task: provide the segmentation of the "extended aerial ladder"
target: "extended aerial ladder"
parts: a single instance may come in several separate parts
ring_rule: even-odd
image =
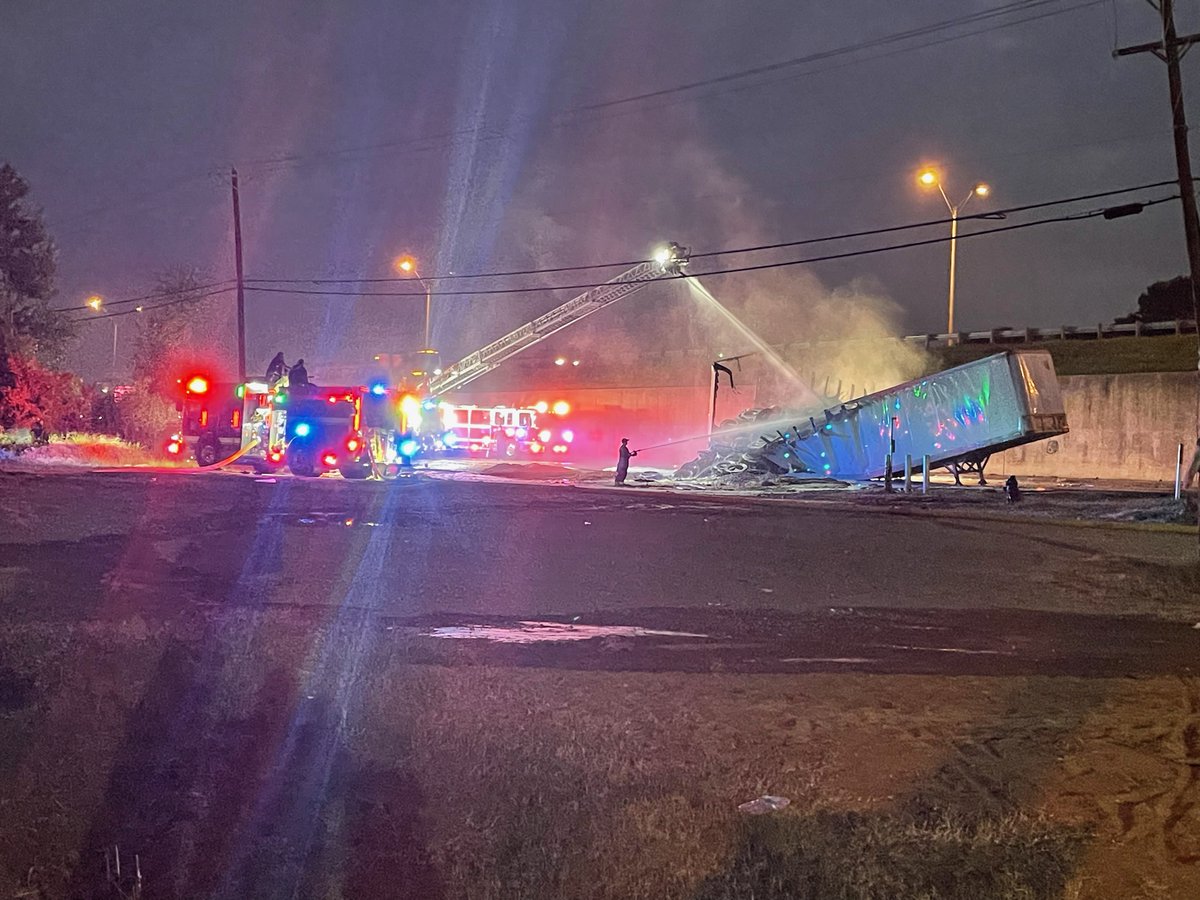
[[[566,327],[626,297],[652,282],[664,277],[679,276],[689,260],[687,250],[674,242],[656,252],[654,259],[635,266],[602,285],[591,289],[527,323],[488,345],[470,354],[429,379],[426,388],[429,395],[438,395],[463,386],[496,368],[500,364]]]

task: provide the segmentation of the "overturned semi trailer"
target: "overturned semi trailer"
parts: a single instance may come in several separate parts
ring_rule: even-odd
[[[813,417],[775,435],[763,435],[762,459],[778,472],[802,472],[853,479],[869,479],[884,476],[890,453],[894,471],[902,471],[907,455],[918,468],[926,455],[933,467],[948,467],[957,475],[961,471],[978,471],[980,480],[989,455],[1004,449],[1067,433],[1068,427],[1059,385],[1048,351],[1020,350],[1004,352],[861,397],[825,410],[821,419]]]

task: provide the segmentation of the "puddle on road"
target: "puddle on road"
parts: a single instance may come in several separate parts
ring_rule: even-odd
[[[352,527],[356,526],[373,527],[379,527],[381,523],[358,518],[348,513],[338,512],[321,512],[317,511],[297,515],[293,513],[268,513],[263,516],[263,520],[282,519],[287,524],[297,524],[305,526],[331,526]]]
[[[876,663],[881,661],[860,657],[790,657],[779,660],[783,663],[818,663],[839,664],[856,665]]]
[[[596,638],[615,637],[631,638],[642,637],[666,637],[704,639],[706,634],[644,628],[636,626],[582,625],[578,624],[534,621],[523,621],[512,625],[470,625],[437,627],[427,632],[428,636],[438,638],[461,639],[480,639],[503,643],[520,643],[524,644],[546,642],[584,641]]]
[[[1009,656],[1016,655],[1009,651],[993,649],[980,649],[949,647],[930,647],[892,644],[873,645],[873,646],[889,649],[920,652],[930,652],[975,655],[988,655]]]

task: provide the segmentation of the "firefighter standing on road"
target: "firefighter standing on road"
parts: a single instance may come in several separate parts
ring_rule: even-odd
[[[630,458],[637,455],[637,451],[630,451],[628,447],[628,438],[622,438],[619,450],[619,456],[616,468],[615,481],[615,485],[623,485],[625,481],[628,471]]]

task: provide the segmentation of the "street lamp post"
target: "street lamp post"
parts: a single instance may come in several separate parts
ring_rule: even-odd
[[[431,300],[432,294],[430,286],[420,275],[414,258],[408,255],[403,255],[395,260],[394,267],[397,272],[406,275],[410,274],[418,280],[425,292],[424,344],[418,353],[428,358],[436,356],[438,352],[431,347]],[[423,361],[421,372],[422,377],[427,376],[429,372],[428,359]]]
[[[957,223],[960,210],[975,196],[986,197],[990,192],[989,186],[981,182],[976,184],[962,202],[956,205],[951,202],[936,171],[932,169],[925,169],[918,176],[919,183],[926,187],[937,187],[951,214],[951,228],[950,247],[947,333],[953,342],[954,327],[956,268]]]
[[[117,317],[113,315],[112,319],[113,331],[112,346],[111,369],[111,377],[115,383],[117,377],[118,330]],[[101,313],[104,308],[104,301],[102,297],[98,295],[92,295],[86,300],[86,305],[96,313]]]

